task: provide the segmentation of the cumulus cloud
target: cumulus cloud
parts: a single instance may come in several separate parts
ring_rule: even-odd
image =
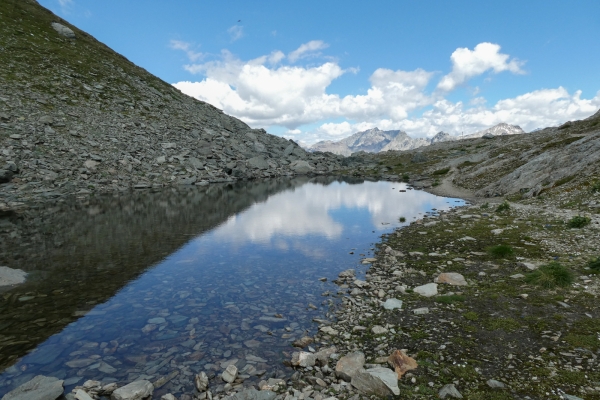
[[[227,31],[229,34],[232,42],[241,39],[244,35],[243,31],[243,27],[238,25],[235,25],[231,27]]]
[[[313,40],[301,45],[298,49],[297,49],[289,53],[288,58],[292,64],[300,59],[311,56],[313,57],[320,55],[319,50],[322,50],[330,46],[328,44],[320,40]]]
[[[510,59],[510,55],[500,53],[500,46],[496,44],[484,42],[475,46],[473,50],[466,48],[459,48],[454,51],[451,56],[452,66],[452,71],[441,79],[437,87],[439,89],[447,92],[453,90],[470,79],[491,70],[495,73],[499,73],[505,71],[509,71],[516,74],[520,74],[524,72],[521,67],[524,63],[514,58]]]
[[[369,87],[364,93],[344,96],[327,91],[334,80],[357,71],[351,68],[345,69],[332,60],[302,65],[292,63],[326,48],[324,42],[316,40],[304,44],[287,55],[278,50],[250,60],[242,60],[225,49],[217,59],[206,62],[193,62],[202,58],[187,42],[172,42],[172,48],[187,52],[190,63],[183,67],[191,73],[203,75],[200,80],[178,82],[173,85],[188,95],[210,103],[256,128],[283,127],[287,129],[283,135],[310,144],[320,140],[338,140],[354,133],[375,127],[385,130],[400,129],[415,137],[430,137],[442,130],[454,135],[469,134],[502,122],[519,125],[527,131],[589,116],[600,107],[600,94],[590,99],[581,99],[581,92],[570,93],[563,87],[537,90],[491,104],[474,89],[470,100],[453,102],[446,98],[449,90],[486,71],[522,73],[520,62],[506,54],[500,53],[500,45],[482,42],[472,50],[459,48],[452,54],[453,70],[442,78],[435,90],[427,89],[436,74],[419,68],[411,71],[378,68],[371,74]],[[302,127],[311,124],[310,130]]]

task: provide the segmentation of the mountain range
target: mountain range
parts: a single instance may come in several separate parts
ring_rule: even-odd
[[[391,150],[410,150],[440,142],[473,138],[520,134],[525,133],[519,126],[505,123],[500,123],[490,128],[483,130],[464,136],[452,136],[448,133],[442,131],[430,138],[414,138],[410,136],[405,132],[400,130],[393,130],[385,131],[381,130],[376,127],[371,129],[356,133],[348,137],[338,141],[320,141],[311,146],[308,151],[316,151],[329,152],[340,155],[348,156],[355,152],[363,151],[372,153],[376,153]]]

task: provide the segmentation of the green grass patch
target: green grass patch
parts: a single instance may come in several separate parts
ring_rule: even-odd
[[[567,183],[571,181],[576,177],[574,176],[568,176],[558,180],[554,183],[553,187],[557,187]]]
[[[574,347],[581,347],[595,350],[598,346],[599,342],[596,335],[587,335],[569,334],[564,337],[565,341],[570,345]]]
[[[399,220],[399,222],[403,223],[406,222],[406,218],[404,217],[400,217]]]
[[[590,224],[591,220],[589,217],[581,216],[576,216],[572,218],[572,219],[568,221],[567,225],[571,228],[582,228]]]
[[[600,272],[600,257],[596,257],[596,258],[591,260],[587,263],[587,267],[588,267],[594,271],[596,272]]]
[[[591,186],[590,191],[593,193],[600,192],[600,181],[595,181]]]
[[[544,288],[549,289],[556,287],[565,287],[571,285],[574,279],[574,275],[571,270],[559,263],[555,262],[541,266],[536,270],[526,275],[525,281],[528,283],[535,284]]]
[[[517,321],[512,318],[490,318],[484,321],[484,327],[489,330],[503,330],[507,332],[511,332],[517,330],[522,326]]]
[[[447,295],[439,296],[435,298],[435,302],[445,304],[452,304],[458,302],[464,302],[467,298],[463,295],[459,295],[453,294],[455,295]]]
[[[479,207],[482,209],[488,209],[489,207],[489,203],[487,202],[483,204]]]
[[[487,252],[493,257],[497,259],[504,258],[506,258],[514,255],[514,252],[511,246],[505,245],[495,245],[497,246],[492,246],[487,248]]]
[[[410,180],[410,176],[409,175],[405,173],[405,174],[402,175],[402,179],[404,182],[408,182]]]
[[[463,316],[464,318],[470,321],[475,321],[479,319],[478,313],[471,311],[464,313]]]

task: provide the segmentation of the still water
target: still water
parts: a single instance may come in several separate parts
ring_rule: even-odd
[[[230,364],[235,364],[248,383],[267,377],[291,375],[281,362],[289,357],[292,341],[316,332],[312,318],[327,318],[340,293],[332,282],[343,269],[354,268],[361,274],[368,268],[359,261],[372,255],[380,236],[402,225],[398,218],[406,217],[406,224],[426,213],[459,205],[463,202],[408,189],[405,184],[324,178],[290,180],[276,180],[105,197],[71,204],[61,203],[30,213],[29,218],[6,220],[4,232],[18,232],[19,244],[9,242],[2,251],[0,264],[28,270],[30,279],[23,286],[0,293],[0,342],[2,369],[0,395],[39,374],[64,378],[67,391],[88,379],[125,383],[138,379],[163,380],[155,395],[193,393],[193,376],[202,370],[208,372],[213,390],[223,383],[216,377]]]

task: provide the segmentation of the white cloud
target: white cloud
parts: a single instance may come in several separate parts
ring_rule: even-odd
[[[234,25],[228,29],[228,33],[230,34],[231,42],[236,41],[240,39],[244,36],[243,27],[238,25]]]
[[[181,50],[185,52],[188,58],[191,62],[195,62],[202,58],[202,53],[197,52],[193,50],[191,44],[187,42],[176,40],[171,40],[170,45],[171,48],[177,50]]]
[[[487,71],[491,70],[495,73],[499,73],[504,71],[508,71],[518,74],[524,73],[521,67],[524,63],[514,58],[510,59],[509,55],[500,53],[500,46],[496,44],[485,42],[476,45],[472,51],[467,48],[459,48],[452,53],[451,58],[453,67],[451,72],[443,77],[436,88],[447,92],[452,90],[474,77],[482,74]]]
[[[284,136],[310,144],[320,140],[338,140],[356,132],[377,127],[384,130],[401,129],[416,137],[432,136],[441,130],[457,135],[471,133],[503,122],[519,125],[527,131],[589,116],[600,107],[600,94],[591,99],[581,99],[581,92],[570,93],[563,88],[537,90],[491,104],[474,89],[469,100],[453,102],[447,99],[445,90],[427,90],[435,73],[419,69],[408,71],[379,68],[370,75],[370,86],[364,93],[344,96],[327,92],[333,81],[356,70],[342,68],[337,62],[329,61],[307,65],[289,65],[290,59],[299,60],[303,54],[312,54],[326,44],[313,40],[303,45],[286,57],[284,53],[278,50],[244,62],[225,49],[218,59],[202,63],[191,63],[183,67],[191,73],[204,75],[202,80],[177,82],[173,85],[188,95],[210,103],[256,128],[283,127],[288,128]],[[488,71],[521,73],[520,63],[506,55],[499,53],[500,46],[483,42],[473,50],[459,49],[452,54],[454,69],[437,84],[447,89],[476,75]],[[175,42],[172,47],[188,52],[192,49],[186,42]],[[301,126],[321,124],[308,131]]]
[[[60,6],[64,8],[69,6],[73,4],[73,0],[58,0],[58,2],[60,5]]]
[[[301,45],[299,48],[293,51],[288,55],[288,59],[293,63],[297,61],[302,58],[312,56],[312,57],[320,55],[319,50],[322,50],[330,46],[328,44],[320,40],[313,40]]]

